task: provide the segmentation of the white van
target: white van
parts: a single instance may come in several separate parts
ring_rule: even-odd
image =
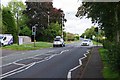
[[[9,45],[13,43],[13,36],[10,34],[0,34],[0,46]]]

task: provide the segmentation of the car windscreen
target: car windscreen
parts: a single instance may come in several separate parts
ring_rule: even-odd
[[[88,40],[83,40],[84,42],[88,42]]]

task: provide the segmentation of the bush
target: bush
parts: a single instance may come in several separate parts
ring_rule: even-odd
[[[114,70],[120,72],[120,43],[112,42],[108,41],[104,41],[104,45],[103,43],[104,48],[108,50],[108,53],[106,55],[108,59],[108,63],[110,64],[112,70]]]

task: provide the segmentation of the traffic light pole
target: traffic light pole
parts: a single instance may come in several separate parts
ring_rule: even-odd
[[[34,48],[35,46],[35,34],[34,36]]]
[[[34,37],[34,48],[35,46],[35,42],[36,42],[35,38],[36,32],[36,27],[34,25],[32,28],[32,34]]]

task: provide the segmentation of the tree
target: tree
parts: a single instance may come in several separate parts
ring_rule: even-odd
[[[9,8],[7,7],[3,7],[2,10],[2,23],[3,25],[6,29],[4,33],[8,34],[12,34],[14,38],[14,43],[18,42],[17,41],[17,33],[16,35],[17,31],[17,30],[14,17]]]
[[[26,8],[26,4],[25,6],[22,1],[13,0],[9,2],[8,5],[8,6],[13,14],[14,17],[16,21],[16,25],[17,23],[17,18],[18,20],[19,24],[18,22],[18,27],[20,27],[24,25],[26,25],[26,23],[28,20],[27,16],[23,14],[23,12]]]
[[[120,28],[118,24],[120,24],[120,19],[119,15],[120,17],[119,13],[120,15],[119,7],[120,9],[120,4],[119,4],[120,2],[112,3],[114,2],[109,3],[109,2],[104,3],[100,2],[102,3],[98,2],[100,3],[94,2],[83,2],[81,7],[78,8],[78,12],[77,12],[76,16],[81,18],[83,16],[87,15],[87,18],[92,18],[92,22],[94,23],[98,23],[100,28],[104,30],[105,32],[106,37],[111,41],[114,41],[119,42],[119,34],[120,34],[119,32]]]
[[[120,60],[119,56],[120,54],[120,50],[119,52],[120,46],[119,47],[120,43],[120,9],[119,11],[120,7],[120,2],[103,2],[105,3],[99,2],[100,3],[96,2],[84,2],[83,1],[82,6],[79,7],[76,16],[81,18],[82,17],[86,15],[88,19],[89,18],[92,18],[92,22],[94,23],[98,23],[100,28],[105,31],[105,36],[107,37],[107,41],[105,41],[104,46],[104,48],[108,49],[109,53],[105,54],[108,56],[110,64],[109,62],[110,65],[111,63],[112,69],[117,70],[120,76]]]
[[[25,33],[27,34],[29,34],[30,37],[29,31],[30,29],[28,29],[26,24],[28,22],[28,17],[25,14],[23,14],[23,12],[26,9],[26,5],[24,5],[22,1],[18,1],[18,0],[13,0],[8,3],[8,8],[10,9],[15,19],[16,25],[17,25],[17,31],[18,31],[18,35],[22,35],[22,34],[25,35]],[[28,31],[27,32],[24,32],[25,30],[24,29],[27,29]],[[22,31],[23,30],[23,31]],[[23,32],[23,33],[22,32]],[[28,33],[27,32],[28,32]]]
[[[52,2],[32,2],[26,1],[27,8],[26,9],[24,12],[24,15],[25,13],[28,17],[29,18],[29,22],[27,24],[30,29],[32,29],[32,27],[36,25],[37,30],[36,39],[39,40],[45,41],[47,40],[45,35],[49,36],[47,35],[51,36],[51,34],[46,34],[48,33],[44,31],[48,31],[46,30],[51,29],[49,25],[57,22],[60,24],[58,25],[61,25],[62,21],[62,13],[61,15],[62,10],[60,9],[53,8]],[[61,26],[59,26],[60,27],[61,29]]]
[[[93,25],[91,28],[87,28],[83,34],[80,36],[84,38],[85,35],[86,37],[87,38],[92,39],[93,34],[95,37],[97,34],[95,31],[95,27]]]
[[[57,22],[55,23],[51,23],[49,27],[48,28],[44,30],[45,35],[43,36],[45,36],[47,41],[51,41],[52,42],[56,36],[62,35],[61,34],[61,26],[60,28],[61,25]]]
[[[26,25],[21,31],[20,29],[20,35],[23,36],[31,36],[32,32]]]
[[[68,41],[74,41],[75,37],[76,36],[72,33],[68,33],[70,32],[66,33],[67,42]]]

